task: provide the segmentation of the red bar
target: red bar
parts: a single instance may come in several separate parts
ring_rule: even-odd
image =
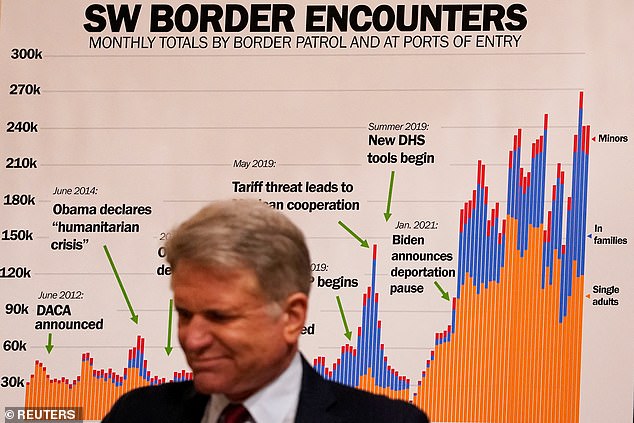
[[[579,97],[579,109],[583,109],[583,91],[581,91]]]
[[[482,184],[480,185],[484,186],[484,182],[486,179],[486,171],[487,173],[486,166],[484,165],[482,165]]]
[[[545,114],[544,117],[544,130],[548,129],[548,114]]]
[[[477,180],[477,184],[479,185],[483,185],[481,183],[482,180],[481,178],[482,170],[482,164],[481,160],[478,160]]]

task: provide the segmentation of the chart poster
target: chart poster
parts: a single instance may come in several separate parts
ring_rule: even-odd
[[[300,2],[63,1],[7,0],[0,1],[1,168],[0,173],[0,401],[7,421],[16,421],[30,410],[59,410],[87,421],[99,421],[118,397],[132,388],[192,378],[177,340],[177,323],[163,246],[175,226],[206,204],[222,199],[253,198],[282,211],[304,230],[311,253],[313,275],[308,318],[300,340],[301,352],[325,378],[415,404],[437,422],[632,423],[634,366],[632,211],[634,204],[631,176],[634,94],[631,1],[560,1]]]

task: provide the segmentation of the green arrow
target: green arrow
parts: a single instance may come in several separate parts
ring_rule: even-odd
[[[103,245],[103,248],[107,257],[109,261],[114,274],[124,297],[129,310],[131,314],[131,320],[136,324],[138,324],[138,315],[136,315],[134,311],[130,301],[117,270],[109,251],[106,245]]]
[[[167,345],[165,348],[165,350],[168,356],[171,354],[173,348],[171,346],[171,341],[172,323],[173,301],[173,299],[170,299],[169,304],[168,324]]]
[[[389,189],[386,211],[384,215],[386,222],[389,220],[392,215],[391,210],[392,195],[395,172],[396,171],[392,171],[391,173]]]
[[[444,291],[443,289],[437,281],[434,281],[434,283],[442,295],[441,295],[445,300],[450,301],[449,295],[448,292]]]
[[[50,354],[52,350],[54,347],[52,343],[52,333],[49,333],[48,336],[48,342],[46,346],[45,346],[48,353]]]
[[[369,244],[368,244],[367,240],[362,239],[341,221],[338,221],[338,224],[342,227],[351,235],[360,242],[361,246],[365,248],[369,248]]]
[[[336,296],[336,298],[341,316],[344,326],[345,330],[345,334],[344,334],[348,340],[351,340],[352,333],[349,329],[345,316],[341,301],[339,296]]]

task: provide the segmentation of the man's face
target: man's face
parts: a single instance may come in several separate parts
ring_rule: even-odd
[[[293,294],[280,304],[269,301],[261,291],[255,273],[248,269],[237,269],[230,272],[218,273],[190,261],[180,260],[172,275],[172,285],[175,307],[179,315],[179,340],[194,375],[194,383],[197,390],[203,393],[223,393],[232,400],[241,400],[249,396],[279,375],[289,364],[297,348],[297,341],[305,319],[307,297],[302,293]]]

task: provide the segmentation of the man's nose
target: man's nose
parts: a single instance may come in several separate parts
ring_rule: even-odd
[[[202,316],[194,315],[186,324],[179,327],[179,340],[183,348],[187,351],[197,351],[206,348],[212,344],[214,339],[210,325]]]

